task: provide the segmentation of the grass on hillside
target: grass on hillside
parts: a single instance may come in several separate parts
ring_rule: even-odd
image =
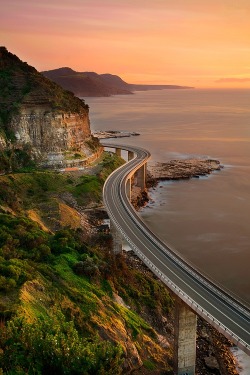
[[[99,202],[104,181],[110,172],[120,164],[120,159],[107,153],[96,174],[78,177],[49,172],[36,172],[5,175],[0,177],[0,327],[0,374],[36,375],[41,374],[82,374],[119,375],[122,371],[124,359],[134,353],[129,348],[135,346],[145,361],[145,368],[153,368],[158,362],[166,370],[168,365],[165,359],[169,352],[158,345],[156,332],[145,319],[137,314],[141,311],[148,312],[155,320],[171,311],[172,302],[164,286],[151,275],[130,268],[121,254],[115,257],[111,250],[112,243],[110,235],[97,234],[86,240],[81,230],[62,228],[54,233],[42,230],[40,226],[25,215],[28,209],[45,210],[40,214],[46,216],[53,203],[62,192],[71,192],[79,202],[85,203],[87,199],[95,199]],[[117,303],[113,296],[118,293],[129,307],[125,307]]]
[[[127,299],[131,306],[135,305],[133,295],[144,294],[144,284],[137,284],[139,271],[135,274],[128,269],[122,258],[117,259],[110,251],[110,237],[104,247],[103,236],[93,238],[88,244],[81,242],[81,232],[64,229],[53,235],[42,231],[37,224],[24,217],[16,217],[6,214],[0,214],[0,254],[1,258],[0,277],[0,315],[2,322],[2,334],[0,340],[0,368],[9,373],[29,374],[70,374],[73,368],[75,374],[106,374],[120,373],[123,355],[123,342],[118,339],[118,331],[113,327],[114,321],[119,330],[131,335],[131,340],[135,340],[140,346],[149,336],[152,341],[156,339],[155,333],[151,326],[134,311],[116,304],[113,298],[114,291],[118,292],[124,288],[124,279],[131,281]],[[71,353],[77,345],[79,358],[74,362],[65,359],[65,353]],[[155,295],[155,303],[151,311],[162,309],[162,300]],[[111,341],[102,341],[97,333],[105,329]],[[154,290],[155,279],[147,277],[148,288]],[[166,295],[165,305],[171,308],[171,299]],[[83,363],[91,370],[82,373],[81,367]],[[6,303],[6,295],[11,296],[13,303]],[[159,295],[165,288],[158,282]],[[30,365],[33,369],[26,372]],[[116,345],[110,343],[116,339]],[[145,301],[141,299],[142,307]],[[104,365],[103,358],[107,359]]]
[[[100,165],[97,168],[99,172],[95,175],[85,174],[81,176],[76,176],[64,174],[58,172],[46,171],[35,171],[28,173],[23,173],[7,174],[0,177],[0,209],[10,209],[15,212],[22,213],[31,209],[37,209],[41,214],[43,218],[49,225],[54,220],[56,223],[59,219],[58,214],[59,208],[58,199],[62,193],[67,192],[71,193],[79,205],[86,206],[91,203],[100,204],[102,197],[102,190],[103,184],[108,175],[116,168],[124,162],[114,154],[105,153]]]

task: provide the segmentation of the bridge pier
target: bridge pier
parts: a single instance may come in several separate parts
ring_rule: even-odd
[[[115,151],[116,155],[120,157],[121,157],[121,148],[117,148],[116,146]]]
[[[136,171],[136,174],[137,184],[135,184],[141,188],[141,190],[145,190],[146,186],[146,176],[147,164],[145,163]]]
[[[126,194],[129,200],[130,202],[131,200],[131,195],[132,183],[131,178],[129,178],[126,183]]]
[[[128,161],[132,160],[134,157],[134,153],[132,151],[128,151]]]
[[[113,244],[113,251],[116,255],[117,254],[122,252],[122,238],[121,234],[117,229],[113,223],[111,219],[110,220],[110,232],[112,236]]]
[[[195,375],[196,351],[196,339],[197,317],[190,308],[179,299],[176,299],[175,306],[175,326],[174,333],[175,337],[174,344],[174,356],[175,354],[174,363],[174,375]]]

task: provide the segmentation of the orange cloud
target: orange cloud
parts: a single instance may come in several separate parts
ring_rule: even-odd
[[[228,77],[230,78],[221,78],[215,81],[215,82],[222,83],[229,83],[233,82],[233,83],[237,82],[241,83],[242,81],[242,83],[246,82],[250,82],[250,78],[238,78],[230,77],[232,78]]]
[[[99,73],[109,72],[120,75],[126,80],[137,82],[166,83],[205,87],[228,85],[229,82],[234,86],[250,86],[248,79],[225,81],[218,77],[249,76],[249,67],[250,3],[243,0],[212,0],[208,1],[186,0],[106,0],[44,0],[40,2],[32,2],[28,0],[8,0],[1,3],[0,23],[1,44],[39,70],[46,70],[66,66],[78,71],[93,70]]]

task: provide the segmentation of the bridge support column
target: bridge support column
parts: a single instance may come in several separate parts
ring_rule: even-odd
[[[143,190],[145,190],[146,186],[146,169],[147,165],[146,163],[142,165],[136,172],[137,182],[137,186],[138,186]]]
[[[130,202],[131,200],[131,192],[132,186],[131,188],[132,183],[131,182],[131,178],[129,178],[126,183],[126,193],[129,200]]]
[[[116,148],[115,151],[117,156],[121,157],[121,148]]]
[[[122,237],[120,233],[115,226],[111,220],[110,221],[110,232],[112,236],[113,242],[113,251],[116,255],[117,254],[122,252]]]
[[[180,301],[176,301],[175,304],[175,348],[174,352],[175,356],[174,365],[175,365],[174,372],[175,375],[195,375],[196,349],[196,339],[197,317],[184,303]]]
[[[132,151],[128,151],[128,161],[132,160],[134,157],[134,153]]]

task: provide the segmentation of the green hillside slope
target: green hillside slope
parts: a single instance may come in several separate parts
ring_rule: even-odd
[[[166,321],[172,307],[172,301],[164,286],[144,268],[131,266],[131,258],[121,254],[116,256],[112,252],[112,241],[110,235],[96,232],[88,233],[84,227],[73,229],[62,225],[58,208],[62,193],[71,194],[83,208],[86,196],[99,203],[102,184],[107,176],[120,162],[118,158],[108,154],[96,169],[96,175],[72,176],[49,172],[37,172],[0,176],[0,317],[1,325],[0,348],[0,373],[7,374],[115,374],[128,373],[133,370],[137,373],[167,373],[171,368],[171,351],[168,345],[161,343],[160,335],[163,331],[163,316]],[[40,222],[33,222],[29,214],[33,209],[40,218]],[[97,192],[93,195],[93,183]]]

